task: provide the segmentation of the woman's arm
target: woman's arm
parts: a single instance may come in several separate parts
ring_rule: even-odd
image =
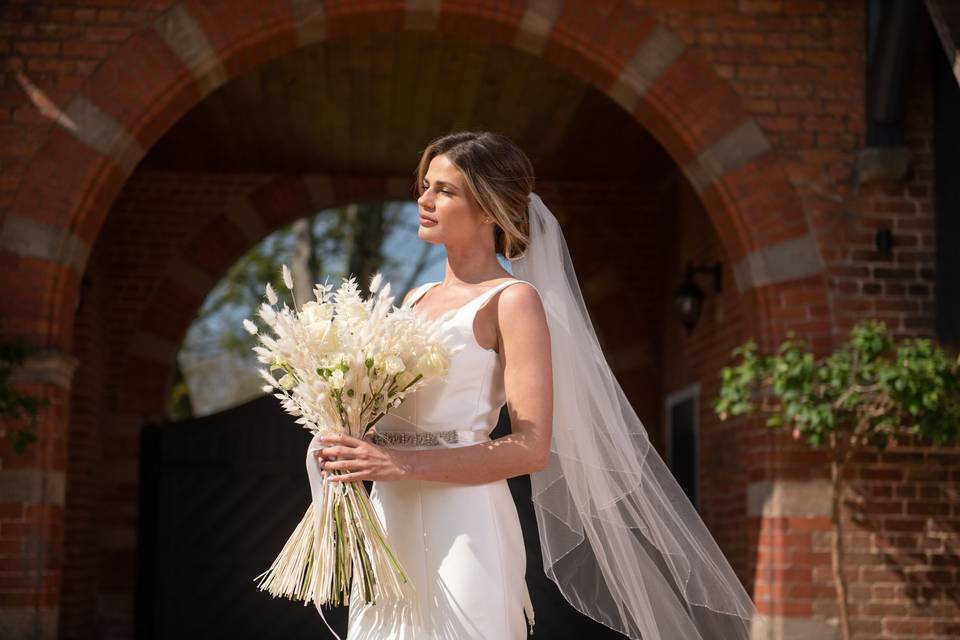
[[[350,469],[350,473],[339,476],[340,481],[390,479],[416,479],[469,484],[490,482],[542,470],[547,463],[552,432],[552,364],[549,331],[541,299],[532,287],[513,285],[501,291],[497,314],[500,356],[504,363],[504,383],[512,434],[491,441],[462,447],[414,450],[384,448],[349,436],[331,436],[330,442],[336,445],[322,449],[323,457],[337,457],[324,465],[327,470]]]

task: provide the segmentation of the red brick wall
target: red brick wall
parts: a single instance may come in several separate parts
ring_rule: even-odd
[[[98,66],[137,30],[142,28],[175,2],[117,2],[108,0],[66,6],[61,2],[35,2],[31,0],[5,2],[0,8],[0,26],[5,37],[0,40],[0,57],[5,59],[4,89],[0,96],[0,124],[3,128],[3,170],[0,174],[0,211],[8,210],[19,187],[27,166],[54,127],[50,114],[58,108],[62,109],[83,85]],[[40,104],[33,104],[26,94],[34,93]]]
[[[851,587],[851,612],[863,637],[885,637],[953,638],[960,635],[960,617],[957,604],[958,524],[960,497],[960,458],[955,451],[933,451],[928,448],[905,446],[896,450],[863,453],[852,473],[852,488],[849,493],[846,514],[848,559],[846,574]],[[828,578],[818,566],[818,580],[826,585]],[[828,611],[832,608],[824,601],[821,610]],[[819,543],[826,549],[828,542],[823,540]]]
[[[536,189],[564,226],[566,239],[585,300],[597,325],[598,338],[615,374],[642,421],[655,421],[659,411],[659,352],[657,338],[662,320],[661,313],[654,302],[662,296],[664,283],[661,278],[651,278],[649,269],[664,262],[665,230],[670,221],[656,205],[654,184],[633,184],[565,181],[561,184],[549,183]],[[660,444],[655,431],[651,434],[656,444]]]
[[[663,432],[666,422],[662,404],[669,394],[682,390],[695,383],[699,383],[699,480],[700,514],[747,588],[752,591],[757,551],[757,521],[747,519],[744,509],[750,462],[757,446],[766,446],[755,433],[743,430],[734,422],[720,422],[708,404],[719,390],[718,369],[726,363],[731,349],[745,339],[742,316],[731,265],[707,216],[695,195],[685,184],[669,192],[660,204],[659,216],[670,221],[669,231],[661,239],[670,252],[659,270],[665,275],[661,294],[655,304],[662,317],[661,329],[655,340],[658,345],[659,377],[662,385],[658,421],[650,431]],[[723,271],[721,292],[715,293],[712,274],[699,274],[694,279],[706,294],[700,320],[688,337],[675,308],[674,292],[683,283],[688,260],[697,265],[711,265],[720,261]]]
[[[884,320],[897,337],[933,337],[934,248],[931,55],[940,55],[929,26],[923,20],[907,98],[906,144],[913,154],[911,173],[903,184],[855,184],[856,153],[864,145],[861,6],[835,6],[806,16],[674,15],[667,21],[689,41],[700,41],[721,75],[730,79],[777,149],[817,236],[829,279],[835,341],[845,341],[853,324],[867,316]],[[851,471],[851,498],[844,513],[852,623],[857,638],[947,638],[958,634],[956,594],[960,584],[956,563],[960,455],[956,449],[936,451],[906,447],[901,451],[864,454]],[[753,534],[743,535],[731,517],[744,499],[734,483],[734,500],[725,502],[723,489],[731,486],[730,474],[712,466],[709,454],[737,442],[731,456],[747,466],[765,459],[772,445],[782,452],[772,458],[783,479],[826,479],[829,473],[822,454],[797,447],[782,435],[745,435],[718,421],[706,401],[717,393],[717,370],[727,362],[730,348],[746,339],[739,317],[739,301],[726,281],[725,294],[711,304],[692,339],[680,339],[678,328],[668,323],[663,337],[665,393],[700,381],[702,445],[701,485],[708,493],[704,517],[738,570],[760,566],[758,576],[743,575],[745,584],[756,578],[755,598],[773,597],[783,615],[835,619],[837,612],[830,563],[830,517],[764,517],[757,547],[743,545]],[[708,230],[698,205],[679,201],[672,210],[684,220],[672,235],[675,256],[668,271],[678,278],[686,258],[702,263],[728,259],[718,239]],[[894,232],[894,253],[888,257],[875,251],[874,233],[885,226]]]
[[[863,92],[864,3],[793,2],[741,0],[731,4],[565,2],[543,57],[605,90],[655,23],[666,25],[687,49],[633,112],[682,167],[746,114],[758,124],[773,153],[708,187],[701,196],[704,214],[683,200],[673,208],[638,200],[637,223],[622,224],[611,236],[586,236],[588,247],[625,245],[638,250],[632,264],[606,263],[620,274],[641,330],[635,333],[607,320],[612,298],[597,296],[604,333],[626,342],[628,334],[644,336],[630,347],[642,362],[623,376],[642,417],[657,415],[663,392],[698,379],[706,397],[725,353],[746,334],[772,346],[790,327],[811,338],[819,352],[845,337],[852,323],[866,315],[889,320],[898,335],[930,335],[932,328],[933,229],[929,60],[932,34],[925,17],[908,99],[908,144],[915,154],[909,180],[899,186],[855,186],[855,158],[864,141]],[[22,465],[54,474],[68,469],[66,553],[60,553],[65,523],[56,504],[0,503],[0,609],[42,608],[40,627],[61,614],[65,638],[96,630],[105,637],[128,637],[132,607],[131,530],[135,516],[135,442],[130,433],[160,407],[169,369],[138,357],[166,346],[150,340],[190,320],[188,303],[151,327],[142,318],[160,317],[147,296],[159,293],[198,304],[196,294],[167,290],[165,252],[184,240],[184,230],[166,222],[162,183],[133,179],[115,204],[122,182],[115,167],[91,174],[100,156],[53,121],[80,89],[97,95],[102,107],[149,144],[160,132],[161,115],[128,111],[136,92],[153,88],[175,66],[169,52],[133,81],[111,56],[172,3],[105,0],[76,6],[21,1],[0,6],[0,52],[6,68],[0,99],[0,223],[13,212],[96,239],[95,254],[109,241],[121,259],[86,263],[91,282],[80,317],[70,316],[80,273],[0,247],[0,275],[9,294],[0,303],[1,326],[82,359],[69,392],[48,382],[30,387],[57,401],[42,418],[39,458],[19,460],[0,442],[3,470]],[[951,637],[956,610],[956,472],[935,482],[910,475],[939,463],[956,468],[959,457],[906,459],[889,453],[856,472],[870,483],[869,531],[852,531],[850,544],[871,545],[850,570],[858,638]],[[797,620],[834,616],[823,518],[815,515],[758,516],[757,549],[730,524],[742,516],[743,496],[722,494],[729,459],[705,459],[703,483],[712,496],[705,515],[746,580],[751,561],[758,567],[755,596],[771,614]],[[651,281],[691,259],[724,258],[728,278],[743,254],[795,236],[807,227],[814,236],[824,272],[748,290],[736,298],[730,279],[718,304],[725,315],[702,320],[702,337],[682,342],[669,315],[669,287]],[[721,425],[702,414],[703,429],[714,442],[736,435],[738,473],[751,481],[824,479],[823,458],[754,424]],[[330,3],[331,32],[340,37],[368,27],[398,28],[404,5],[379,13],[372,3]],[[205,29],[224,28],[211,40],[236,74],[265,54],[256,43],[233,49],[229,29],[257,34],[257,17],[241,24],[199,20]],[[445,30],[480,24],[488,36],[508,40],[523,8],[504,8],[502,22],[463,20],[467,5],[443,3]],[[647,244],[665,220],[649,218],[676,215],[673,244],[666,255]],[[144,375],[121,389],[111,358],[117,350]],[[894,258],[875,255],[872,235],[882,224],[894,228]],[[22,574],[40,558],[41,588],[25,583]],[[199,267],[213,277],[229,252]],[[875,571],[894,559],[903,575]],[[135,193],[144,209],[124,207],[125,198]],[[282,13],[296,3],[258,3]],[[200,188],[191,206],[209,207]],[[935,602],[916,601],[928,586]],[[178,88],[177,99],[190,101],[191,91]],[[94,194],[64,201],[64,193]],[[657,299],[657,313],[641,302]]]

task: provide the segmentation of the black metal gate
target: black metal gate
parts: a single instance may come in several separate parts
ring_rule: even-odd
[[[331,636],[314,607],[259,591],[254,578],[267,569],[304,513],[311,499],[304,461],[310,434],[285,413],[274,396],[268,395],[208,417],[172,423],[145,425],[142,432],[141,476],[136,617],[138,639],[230,638],[234,640],[274,638],[314,640]],[[324,615],[341,637],[345,637],[347,607],[324,609]]]

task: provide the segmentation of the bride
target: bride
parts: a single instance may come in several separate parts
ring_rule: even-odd
[[[445,245],[447,257],[444,279],[412,289],[400,306],[431,319],[441,319],[462,349],[452,357],[447,375],[429,382],[381,420],[367,437],[330,436],[314,454],[326,481],[374,481],[371,498],[391,546],[409,574],[408,590],[403,600],[364,602],[356,589],[351,596],[347,640],[519,640],[526,635],[524,616],[533,634],[534,614],[525,579],[526,555],[518,515],[506,479],[529,473],[545,572],[572,607],[635,640],[738,640],[748,638],[761,616],[698,515],[652,445],[602,354],[558,222],[534,191],[533,167],[524,152],[508,138],[496,133],[466,131],[438,137],[423,151],[417,171],[420,239]],[[489,438],[504,402],[510,415],[511,435]],[[497,253],[511,263],[512,274],[501,268]]]

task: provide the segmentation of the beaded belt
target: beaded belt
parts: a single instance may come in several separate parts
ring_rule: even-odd
[[[386,446],[415,447],[428,447],[449,446],[453,444],[469,444],[490,440],[489,436],[481,431],[469,430],[448,430],[444,431],[386,431],[382,433],[375,432],[372,439],[375,444]]]

